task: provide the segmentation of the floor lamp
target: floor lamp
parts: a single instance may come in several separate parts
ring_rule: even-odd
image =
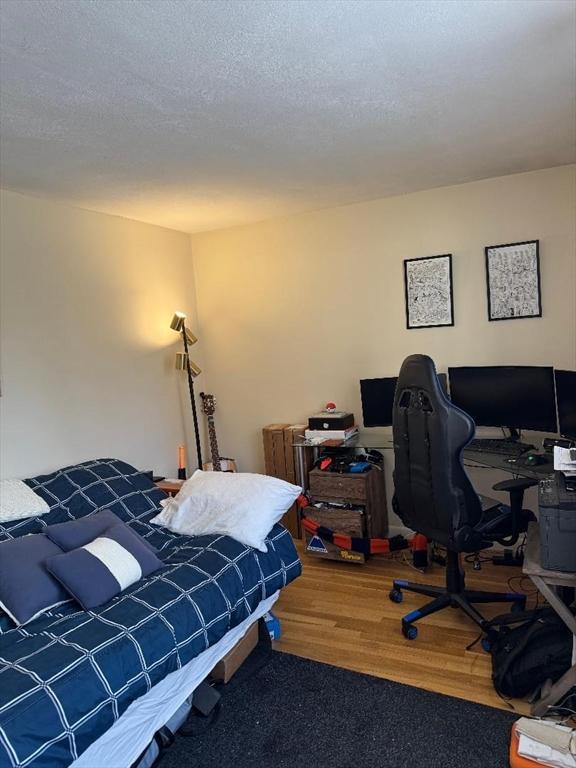
[[[181,333],[185,352],[176,354],[176,368],[187,372],[194,427],[197,456],[198,462],[198,468],[202,469],[203,464],[198,419],[194,390],[194,378],[200,374],[201,370],[194,362],[190,360],[189,351],[189,346],[197,342],[197,337],[185,326],[186,316],[183,312],[176,312],[173,317],[170,326],[171,329]]]

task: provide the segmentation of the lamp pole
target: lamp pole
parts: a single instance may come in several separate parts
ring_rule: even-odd
[[[190,363],[188,343],[185,324],[183,322],[181,330],[186,358],[186,367],[192,410],[195,435],[196,448],[198,461],[198,468],[201,469],[203,465],[200,439],[198,418],[194,390],[193,377],[191,372]]]

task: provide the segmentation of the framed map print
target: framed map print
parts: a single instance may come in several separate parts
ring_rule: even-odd
[[[408,329],[437,327],[454,325],[452,281],[452,259],[451,254],[404,260],[405,301],[406,305],[406,320]]]
[[[542,317],[539,256],[539,240],[485,247],[488,308],[489,321],[533,317]]]

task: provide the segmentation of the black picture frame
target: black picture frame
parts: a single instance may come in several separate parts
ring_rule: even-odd
[[[530,240],[485,247],[485,258],[488,321],[496,321],[542,317],[541,279],[539,245],[539,240]],[[510,249],[523,250],[523,254],[510,253]],[[500,292],[501,296],[493,296],[496,287]],[[515,258],[517,262],[516,271],[511,263]],[[495,262],[499,255],[501,260],[500,267]],[[504,305],[508,297],[508,312]],[[521,310],[521,306],[524,302],[526,312]],[[505,259],[509,261],[508,265],[503,264]]]
[[[452,254],[443,254],[403,260],[404,274],[404,282],[406,325],[406,329],[416,329],[454,326],[453,274],[452,265]],[[430,289],[434,288],[430,269],[423,269],[421,277],[421,297],[414,296],[415,291],[410,289],[410,283],[417,279],[417,267],[424,262],[428,263],[440,260],[448,260],[447,281],[447,295],[443,298],[444,307],[434,307],[433,295],[434,291],[430,294]],[[422,322],[428,313],[430,320],[437,319],[435,315],[448,312],[449,318],[446,322]],[[431,299],[430,305],[424,309],[420,306],[417,313],[413,311],[417,302],[427,298]],[[415,314],[420,314],[421,320],[415,322]]]

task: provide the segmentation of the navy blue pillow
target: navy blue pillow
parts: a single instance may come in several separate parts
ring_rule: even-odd
[[[61,549],[43,534],[33,534],[0,543],[0,608],[18,625],[23,625],[45,611],[69,600],[70,596],[54,578],[45,569],[45,561],[49,558],[62,553]]]
[[[99,536],[109,528],[119,523],[119,519],[111,510],[105,509],[90,515],[74,520],[48,526],[45,532],[49,539],[66,552],[83,546]]]
[[[0,635],[14,628],[15,626],[14,622],[10,618],[4,611],[0,610]]]
[[[48,558],[46,568],[87,611],[107,602],[127,588],[162,567],[163,563],[151,550],[141,537],[121,522],[106,530],[103,535],[77,549]]]
[[[45,533],[59,548],[66,552],[82,547],[101,535],[108,529],[122,522],[110,509],[104,509],[88,516],[71,521],[56,524],[48,526]],[[156,550],[142,538],[143,543],[155,554]]]

